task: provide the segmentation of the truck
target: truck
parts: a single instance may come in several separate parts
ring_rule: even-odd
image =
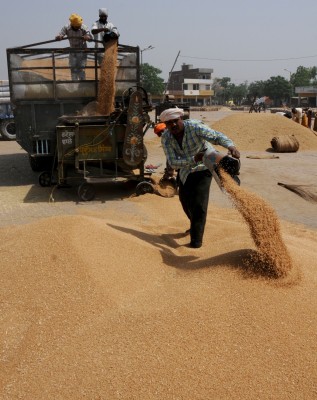
[[[11,104],[10,93],[9,88],[9,84],[8,80],[0,80],[0,129],[1,139],[6,140],[16,140],[14,117]]]
[[[152,108],[145,91],[140,84],[140,47],[117,44],[117,56],[115,82],[115,100],[114,111],[107,115],[89,112],[98,101],[100,81],[103,72],[97,57],[106,50],[102,48],[89,47],[83,51],[87,52],[86,76],[85,80],[72,80],[68,62],[69,55],[84,50],[67,47],[61,47],[61,43],[51,40],[7,49],[7,55],[9,86],[15,123],[16,140],[28,154],[31,170],[41,172],[39,179],[41,186],[47,186],[56,181],[59,186],[66,185],[68,180],[81,175],[86,183],[93,182],[92,176],[97,181],[123,178],[140,180],[139,193],[153,191],[144,170],[144,164],[147,154],[143,141],[143,136],[152,125],[149,114]],[[79,194],[84,200],[92,190],[86,185]],[[132,97],[138,104],[137,109],[129,104]],[[58,177],[52,176],[55,170]],[[140,173],[135,175],[136,168]],[[96,167],[99,171],[96,177]]]

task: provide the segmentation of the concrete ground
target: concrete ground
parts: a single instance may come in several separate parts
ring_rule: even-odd
[[[41,187],[38,182],[39,173],[33,172],[29,166],[28,157],[24,150],[14,141],[0,141],[0,226],[15,224],[27,223],[43,217],[68,214],[75,214],[92,210],[101,210],[107,207],[119,212],[123,208],[133,213],[133,202],[128,201],[129,197],[134,194],[135,184],[130,182],[100,184],[96,185],[96,198],[90,202],[81,202],[77,194],[78,183],[67,189],[61,189]],[[246,189],[259,194],[275,209],[279,217],[284,220],[305,225],[317,230],[317,220],[316,203],[309,202],[298,195],[278,185],[278,182],[289,184],[316,185],[317,179],[317,155],[315,151],[279,154],[279,159],[258,159],[248,158],[248,156],[266,156],[267,152],[259,152],[241,151],[241,183]],[[161,174],[164,168],[165,158],[160,143],[152,129],[145,134],[145,141],[148,151],[148,158],[146,164],[163,164],[157,169],[156,174]],[[221,192],[216,183],[212,181],[210,201],[217,206],[226,207],[233,207],[225,193]],[[212,122],[228,116],[228,111],[210,112]],[[192,118],[200,119],[202,112],[192,112]]]

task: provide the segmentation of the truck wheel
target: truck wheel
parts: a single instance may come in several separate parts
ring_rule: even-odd
[[[47,171],[43,171],[39,176],[39,184],[43,187],[50,187],[52,183],[52,180],[51,173]]]
[[[145,181],[141,181],[136,187],[136,192],[137,196],[147,194],[147,193],[152,194],[154,193],[154,189],[153,185],[149,182]]]
[[[83,183],[79,186],[78,190],[78,194],[79,198],[83,201],[90,201],[94,199],[95,195],[95,189],[93,185],[88,183]]]
[[[33,157],[32,158],[29,154],[29,163],[32,170],[32,171],[37,172],[41,171],[42,170],[38,164],[37,159]]]
[[[16,136],[15,123],[13,119],[6,119],[8,120],[3,120],[1,123],[1,134],[4,140],[16,140]]]

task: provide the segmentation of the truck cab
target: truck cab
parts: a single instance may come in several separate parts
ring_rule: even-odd
[[[9,84],[8,80],[1,80],[0,83],[0,133],[3,140],[16,140],[14,116],[12,109],[11,101],[10,97]]]

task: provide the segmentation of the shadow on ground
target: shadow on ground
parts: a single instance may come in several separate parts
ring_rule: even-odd
[[[84,181],[80,181],[75,183],[70,184],[70,187],[56,187],[58,186],[43,187],[38,184],[31,187],[24,199],[24,203],[51,202],[67,202],[71,201],[75,203],[83,203],[83,200],[79,196],[78,192],[80,184]],[[133,196],[135,193],[135,188],[138,182],[132,181],[126,181],[122,182],[117,182],[97,183],[93,185],[95,192],[95,198],[90,202],[106,203],[104,202],[110,201],[119,200]]]

